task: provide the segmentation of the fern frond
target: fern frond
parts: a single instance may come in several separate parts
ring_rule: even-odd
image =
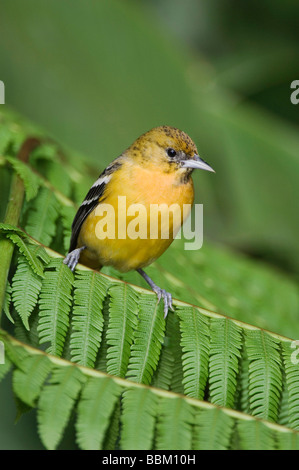
[[[76,423],[77,441],[81,449],[88,450],[97,450],[102,449],[106,431],[109,425],[110,416],[112,415],[116,402],[121,392],[121,388],[114,382],[107,378],[97,379],[99,378],[89,378],[83,389],[78,408],[78,415]]]
[[[156,448],[159,450],[182,450],[191,449],[192,445],[192,426],[194,418],[194,414],[192,406],[183,399],[178,397],[179,398],[161,398],[159,405],[157,431]]]
[[[299,448],[299,432],[249,415],[177,394],[113,376],[69,362],[56,356],[46,355],[51,364],[53,371],[50,381],[43,387],[37,404],[39,428],[42,439],[47,448],[55,448],[58,444],[76,401],[79,401],[78,410],[82,405],[81,415],[76,424],[79,445],[88,448],[115,448],[116,440],[125,446],[137,448],[142,438],[143,442],[148,438],[137,435],[134,446],[134,436],[133,421],[129,420],[129,416],[142,415],[150,430],[149,434],[152,440],[153,419],[157,421],[152,444],[147,441],[146,446],[159,450],[188,450],[207,447],[249,449]],[[35,363],[35,357],[44,357],[46,353],[19,342],[0,329],[0,339],[4,344],[7,357],[22,373],[26,375],[25,365]],[[125,397],[121,411],[119,405],[119,397],[122,392]],[[80,396],[80,390],[87,380],[91,383]],[[30,373],[27,378],[21,377],[28,382],[26,386],[30,389]],[[42,379],[38,376],[38,388],[45,378],[45,372]],[[104,401],[94,392],[98,389]],[[223,414],[229,417],[224,428],[225,419]],[[231,436],[232,420],[234,424],[233,433]],[[136,402],[139,412],[133,408]],[[119,426],[120,412],[122,425]],[[84,404],[80,404],[84,394]],[[96,426],[100,418],[99,430]]]
[[[107,333],[107,342],[108,346],[107,355],[107,372],[110,374],[124,377],[127,371],[130,354],[130,348],[133,341],[133,333],[137,325],[137,296],[135,291],[127,283],[122,283],[110,287],[109,292],[110,297],[109,312],[109,321]]]
[[[47,449],[55,449],[59,443],[69,419],[71,413],[82,386],[86,379],[82,373],[74,365],[69,367],[57,368],[54,369],[49,383],[43,387],[40,396],[38,406],[38,430],[41,439]]]
[[[262,330],[246,330],[245,341],[249,363],[249,389],[250,411],[255,416],[272,421],[277,421],[278,409],[281,395],[282,387],[281,357],[279,351],[279,341]]]
[[[149,389],[143,388],[145,389],[130,389],[124,392],[122,403],[122,416],[121,420],[122,424],[122,429],[120,445],[123,450],[147,450],[152,449],[154,438],[155,422],[155,418],[157,411],[157,406],[158,402],[157,398]]]
[[[102,306],[107,290],[108,282],[105,278],[94,271],[76,271],[75,276],[74,289],[74,302],[72,322],[72,331],[70,340],[71,356],[73,361],[86,366],[93,367],[96,359],[102,336],[103,323]]]
[[[233,407],[235,402],[236,395],[238,367],[238,361],[240,357],[240,352],[242,344],[241,328],[228,318],[222,319],[212,318],[210,325],[210,336],[211,334],[210,345],[209,372],[209,389],[211,402],[218,405],[228,407]]]
[[[197,309],[193,307],[178,307],[177,310],[180,320],[181,338],[181,344],[183,352],[182,360],[184,376],[183,381],[185,394],[199,399],[203,398],[208,376],[209,339],[208,319]]]
[[[233,430],[234,422],[233,418],[218,408],[213,409],[199,410],[196,411],[194,423],[194,431],[193,448],[196,450],[224,450],[229,448]]]
[[[26,232],[35,239],[47,246],[49,246],[56,232],[56,225],[55,223],[58,216],[59,204],[54,194],[49,189],[42,187],[39,192],[37,197],[32,202],[29,209],[27,220],[25,227]]]
[[[40,315],[38,329],[41,344],[50,342],[47,352],[60,356],[62,355],[65,339],[69,326],[69,315],[72,299],[71,294],[73,282],[73,274],[69,268],[62,262],[62,259],[52,259],[46,269],[40,294]]]
[[[29,318],[34,309],[37,304],[38,298],[42,285],[42,279],[32,270],[31,265],[28,264],[24,256],[19,256],[18,263],[16,271],[12,280],[12,298],[14,306],[21,319],[26,329],[29,330]]]
[[[127,375],[130,380],[146,384],[150,383],[154,372],[158,363],[165,330],[165,321],[163,317],[163,312],[162,303],[158,303],[156,296],[142,293],[140,294],[138,306],[139,306],[138,323],[134,335],[134,340],[131,349],[131,354],[129,362]]]

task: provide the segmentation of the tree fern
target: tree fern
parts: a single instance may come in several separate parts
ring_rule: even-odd
[[[165,325],[165,321],[162,313],[163,309],[161,304],[159,304],[155,295],[147,295],[142,293],[139,298],[139,304],[138,323],[135,331],[128,368],[127,376],[132,380],[146,384],[150,383],[154,372],[157,366],[164,334]]]
[[[104,298],[106,294],[108,283],[105,279],[94,272],[78,271],[75,273],[74,292],[74,303],[72,321],[72,330],[70,344],[72,360],[86,366],[93,367],[95,363],[102,336],[103,323],[102,308]]]
[[[199,310],[193,307],[178,307],[178,313],[180,320],[180,326],[182,338],[181,342],[183,353],[182,359],[183,363],[184,378],[183,381],[185,393],[190,396],[200,399],[204,397],[204,392],[208,376],[209,338],[208,319],[201,314]]]
[[[47,267],[43,281],[40,296],[40,313],[38,329],[41,344],[48,342],[50,343],[47,349],[48,352],[61,356],[66,336],[69,325],[69,315],[71,307],[71,294],[73,282],[73,274],[69,268],[62,262],[62,259],[52,259]]]
[[[109,314],[109,321],[107,335],[107,343],[108,347],[107,356],[107,372],[113,375],[124,377],[127,371],[130,354],[130,350],[133,339],[133,333],[137,325],[137,310],[138,308],[136,292],[127,284],[120,284],[110,287],[109,292],[110,297]]]
[[[18,397],[31,403],[37,403],[39,431],[42,441],[47,448],[56,448],[62,438],[63,432],[73,410],[77,409],[75,420],[76,424],[77,442],[81,448],[114,448],[120,432],[120,442],[122,448],[152,447],[158,450],[185,450],[209,448],[274,449],[299,448],[298,431],[257,419],[252,416],[216,406],[188,397],[136,383],[71,363],[51,355],[46,356],[42,351],[20,343],[0,330],[0,338],[4,343],[8,358],[16,368],[14,382],[19,384],[14,387]],[[50,370],[50,381],[45,378]],[[32,385],[30,381],[31,374],[34,379]],[[37,402],[37,392],[40,396]]]

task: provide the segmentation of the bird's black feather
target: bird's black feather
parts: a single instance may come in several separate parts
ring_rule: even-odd
[[[87,217],[95,208],[98,204],[100,198],[103,198],[104,192],[107,184],[104,182],[94,186],[92,186],[85,197],[84,201],[79,208],[74,218],[72,225],[72,232],[71,236],[69,252],[73,251],[77,246],[77,242],[80,231],[83,223]],[[121,163],[116,159],[102,172],[98,179],[103,178],[110,175],[121,166]]]

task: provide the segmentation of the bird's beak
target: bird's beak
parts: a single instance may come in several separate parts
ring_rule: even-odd
[[[200,169],[216,173],[215,172],[210,165],[209,165],[197,155],[193,155],[195,156],[191,159],[181,161],[182,166],[183,168]]]

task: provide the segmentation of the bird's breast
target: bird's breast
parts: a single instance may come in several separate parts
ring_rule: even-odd
[[[88,217],[84,223],[80,242],[90,247],[99,258],[102,265],[111,264],[121,271],[125,271],[146,266],[159,257],[167,248],[173,240],[185,219],[190,213],[194,198],[193,183],[191,178],[186,184],[180,184],[176,174],[135,167],[115,172],[107,186],[103,203],[107,206],[100,205]],[[110,236],[102,239],[97,235],[99,228],[110,231]],[[98,209],[107,209],[104,215],[105,219]]]

